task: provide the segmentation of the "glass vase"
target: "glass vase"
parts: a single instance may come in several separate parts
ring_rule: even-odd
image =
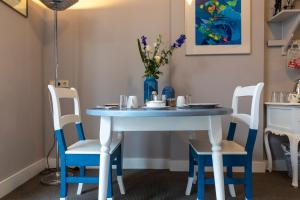
[[[144,103],[146,103],[146,102],[151,100],[152,91],[154,91],[158,92],[158,83],[154,76],[147,76],[144,81]]]

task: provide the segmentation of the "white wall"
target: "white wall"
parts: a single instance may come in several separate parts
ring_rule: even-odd
[[[1,70],[0,77],[0,91],[1,95],[0,100],[1,107],[0,118],[1,123],[0,130],[0,181],[18,171],[43,158],[45,154],[43,144],[44,133],[42,115],[43,117],[42,79],[43,81],[42,62],[43,25],[43,12],[37,5],[29,3],[29,18],[24,18],[2,3],[0,3],[0,66]]]

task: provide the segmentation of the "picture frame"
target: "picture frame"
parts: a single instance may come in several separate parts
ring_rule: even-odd
[[[185,0],[185,30],[187,38],[186,51],[186,55],[199,55],[232,54],[251,54],[251,1],[249,0]]]
[[[28,0],[0,0],[2,2],[9,7],[24,17],[28,17]]]

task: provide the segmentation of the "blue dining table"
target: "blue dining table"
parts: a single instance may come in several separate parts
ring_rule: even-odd
[[[143,131],[191,131],[208,130],[209,140],[212,146],[212,151],[213,169],[215,181],[216,195],[217,200],[225,200],[223,168],[223,161],[221,152],[222,130],[222,116],[231,114],[233,109],[224,107],[206,108],[185,108],[149,109],[145,108],[131,109],[121,109],[117,108],[90,108],[86,111],[88,115],[98,117],[100,118],[100,128],[99,135],[101,146],[101,153],[100,157],[101,163],[99,167],[99,185],[98,200],[106,200],[107,190],[109,163],[110,155],[109,155],[111,140],[112,142],[112,132],[117,132],[122,133],[126,132]]]

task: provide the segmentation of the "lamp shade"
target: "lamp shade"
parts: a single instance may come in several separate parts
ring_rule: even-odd
[[[43,4],[49,8],[49,9],[58,11],[62,11],[70,7],[79,1],[77,0],[40,0]]]
[[[20,0],[13,0],[9,1],[9,4],[13,6],[13,7],[17,5],[22,1]],[[5,2],[5,1],[4,0],[4,2]]]

